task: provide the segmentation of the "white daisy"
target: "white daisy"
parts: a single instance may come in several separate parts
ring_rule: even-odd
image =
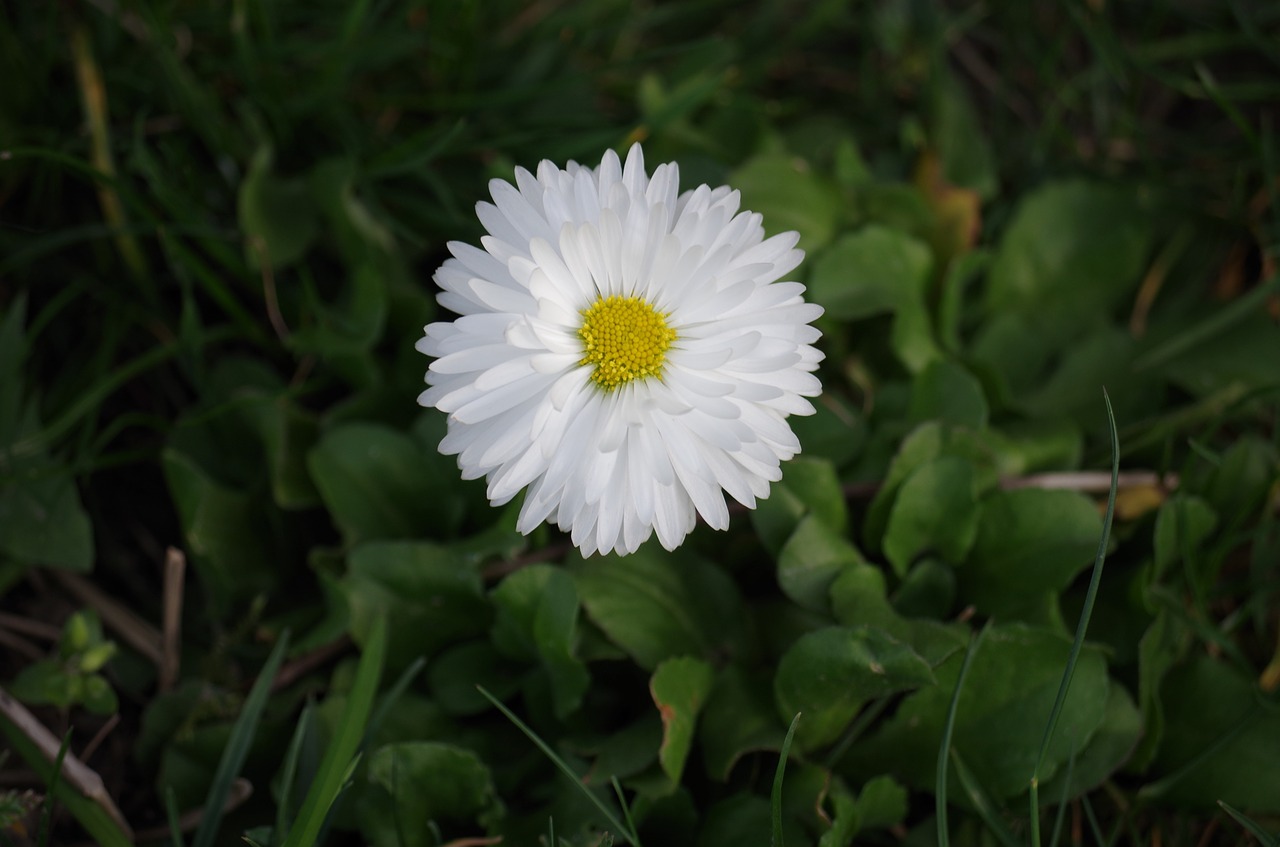
[[[648,177],[639,145],[632,146],[624,166],[611,150],[594,170],[571,162],[563,170],[544,160],[535,175],[517,168],[515,186],[498,179],[489,183],[493,201],[476,205],[486,231],[481,249],[457,241],[447,245],[452,255],[436,273],[439,303],[460,317],[428,325],[416,348],[433,358],[419,403],[448,413],[448,430],[438,449],[457,458],[464,478],[487,477],[489,500],[499,506],[527,488],[517,527],[525,534],[547,520],[568,531],[581,552],[632,552],[654,532],[668,551],[679,545],[700,515],[714,529],[727,529],[729,518],[723,491],[752,509],[781,475],[780,464],[801,450],[786,417],[814,413],[809,400],[822,390],[814,371],[824,355],[812,346],[821,335],[811,324],[823,310],[804,301],[800,283],[776,281],[801,263],[797,232],[765,238],[760,215],[739,210],[739,193],[726,186],[678,193],[678,166],[664,163]]]

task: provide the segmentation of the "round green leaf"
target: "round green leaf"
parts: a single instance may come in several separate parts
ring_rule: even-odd
[[[811,750],[834,742],[864,704],[874,698],[932,683],[934,678],[928,663],[909,646],[878,629],[863,627],[831,627],[805,635],[796,642],[780,660],[775,678],[775,692],[779,713],[785,715],[804,714],[796,730],[795,743],[802,749]]]
[[[842,238],[815,260],[808,288],[809,296],[824,306],[830,316],[845,320],[854,320],[884,313],[898,313],[907,309],[922,309],[932,261],[928,247],[921,242],[897,230],[879,225],[871,225]]]
[[[372,802],[361,804],[362,829],[377,847],[427,847],[437,842],[428,823],[447,821],[472,821],[490,825],[500,818],[502,811],[488,767],[475,753],[449,744],[423,741],[407,741],[381,746],[369,758],[367,778],[369,783],[382,789],[383,793],[371,795]]]
[[[1041,798],[1056,798],[1065,796],[1072,799],[1098,786],[1127,762],[1144,730],[1142,716],[1129,694],[1120,684],[1113,682],[1109,684],[1104,717],[1095,735],[1083,749],[1077,752],[1069,771],[1071,780],[1067,784],[1068,768],[1062,767],[1052,779],[1042,781],[1040,792]]]
[[[883,543],[885,555],[899,575],[904,575],[917,557],[926,552],[936,552],[948,561],[958,562],[964,559],[977,534],[978,520],[975,476],[970,461],[957,457],[943,457],[917,468],[904,482],[893,505]]]
[[[263,145],[254,155],[247,174],[240,187],[238,199],[239,222],[246,239],[246,254],[251,264],[256,267],[263,265],[278,268],[294,263],[307,251],[318,233],[318,218],[315,205],[305,180],[280,178],[272,172],[273,152],[269,145]]]
[[[736,654],[740,649],[744,623],[740,596],[734,582],[714,565],[687,552],[665,553],[649,545],[626,557],[596,557],[576,563],[571,569],[581,602],[593,622],[644,669],[652,671],[666,658],[683,655],[710,657]]]
[[[771,234],[793,230],[800,233],[800,247],[808,252],[818,250],[829,242],[835,230],[840,208],[840,199],[817,174],[813,173],[805,161],[796,157],[774,153],[759,156],[750,160],[730,176],[729,181],[741,194],[743,208],[760,213]]]
[[[985,428],[988,418],[988,406],[981,384],[964,367],[946,360],[938,360],[927,366],[914,380],[909,417],[915,422],[935,420],[979,430]]]
[[[438,465],[413,438],[388,427],[372,424],[352,423],[339,426],[325,434],[308,455],[307,465],[325,503],[349,544],[372,540],[452,535],[461,518],[462,503],[456,498],[440,497],[439,490],[448,483],[437,473]]]
[[[830,607],[829,592],[831,584],[844,570],[865,562],[864,557],[849,541],[829,527],[817,515],[811,515],[802,520],[779,554],[777,575],[779,584],[785,594],[799,605],[812,611],[827,612]]]
[[[447,644],[486,633],[490,622],[490,609],[484,598],[479,571],[451,550],[427,543],[399,542],[370,542],[356,547],[349,556],[347,575],[343,583],[350,612],[350,630],[357,643],[364,644],[378,619],[394,621],[396,625],[390,629],[386,660],[389,669],[402,669],[420,656],[430,656]]]
[[[1019,207],[998,248],[988,280],[987,305],[992,313],[1010,310],[1052,316],[1053,323],[1064,330],[1085,325],[1130,298],[1144,271],[1151,226],[1138,207],[1131,191],[1095,183],[1075,180],[1048,184],[1027,197]]]
[[[1029,609],[1028,603],[1063,589],[1094,560],[1103,522],[1093,502],[1077,492],[1028,488],[994,492],[983,501],[977,536],[964,566],[957,571],[962,597],[986,614],[1000,618],[1016,617]]]
[[[1169,671],[1159,693],[1164,704],[1165,730],[1159,753],[1153,765],[1156,772],[1170,775],[1141,792],[1155,799],[1200,808],[1210,808],[1220,800],[1249,813],[1280,814],[1280,713],[1260,699],[1255,681],[1225,663],[1203,656]]]
[[[663,662],[654,673],[650,681],[650,693],[659,711],[663,726],[663,737],[659,753],[660,765],[673,784],[679,783],[692,742],[696,719],[711,690],[713,678],[712,668],[706,661],[692,657],[677,657]]]
[[[954,747],[985,791],[994,798],[1012,797],[1027,791],[1050,712],[1057,694],[1072,642],[1053,630],[1016,625],[990,627],[973,659],[958,706],[953,737]],[[937,668],[937,684],[909,695],[891,719],[876,734],[858,743],[847,758],[852,770],[861,775],[893,774],[915,789],[933,790],[938,749],[963,655],[958,650]],[[1102,651],[1087,647],[1080,654],[1071,687],[1063,705],[1055,735],[1047,748],[1040,780],[1051,779],[1072,755],[1088,744],[1106,717],[1109,682]],[[950,784],[959,785],[953,770]]]
[[[707,772],[714,780],[727,781],[735,764],[745,753],[765,750],[778,751],[784,742],[785,728],[777,714],[770,680],[762,674],[748,672],[736,665],[723,670],[715,681],[704,709],[699,739]]]

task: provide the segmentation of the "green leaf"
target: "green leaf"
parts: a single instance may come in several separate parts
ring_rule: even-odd
[[[907,812],[907,790],[889,775],[880,775],[867,782],[858,794],[854,809],[858,822],[859,830],[888,828],[903,822]]]
[[[915,563],[903,577],[892,598],[893,608],[901,615],[912,618],[947,619],[954,607],[957,588],[954,568],[935,559],[925,558]]]
[[[1026,792],[1071,646],[1070,640],[1051,630],[1015,625],[991,626],[973,658],[957,710],[952,744],[980,784],[994,798],[1010,798]],[[860,742],[848,758],[854,771],[868,776],[887,773],[920,790],[932,790],[936,780],[936,761],[952,692],[964,657],[956,651],[936,669],[938,683],[911,694],[876,734]],[[1105,718],[1109,680],[1101,651],[1087,647],[1080,654],[1072,685],[1064,702],[1057,729],[1041,768],[1042,781],[1051,779],[1070,757],[1071,751],[1089,743]]]
[[[728,183],[742,193],[742,207],[761,214],[770,234],[793,230],[801,235],[800,247],[807,251],[817,251],[829,242],[835,230],[840,208],[838,195],[815,173],[803,159],[770,152],[751,159],[729,177]]]
[[[863,540],[868,549],[875,550],[881,549],[892,510],[903,484],[917,469],[943,456],[957,457],[969,460],[975,475],[976,490],[980,493],[995,485],[998,477],[992,447],[969,430],[949,426],[932,420],[915,428],[902,442],[890,465],[880,489],[868,509],[863,528]]]
[[[934,420],[978,430],[986,428],[989,410],[981,384],[963,366],[944,360],[939,360],[929,364],[914,380],[910,412],[911,422],[918,423]]]
[[[1166,610],[1161,609],[1138,642],[1138,698],[1143,720],[1144,732],[1133,755],[1132,766],[1137,769],[1145,769],[1154,758],[1161,745],[1165,728],[1165,706],[1160,692],[1164,677],[1184,656],[1191,642],[1189,628]]]
[[[1218,800],[1255,814],[1275,814],[1280,811],[1280,772],[1274,764],[1280,760],[1280,713],[1258,697],[1257,683],[1234,668],[1203,655],[1167,673],[1160,694],[1165,706],[1165,734],[1153,767],[1157,773],[1170,774],[1138,793],[1163,801],[1205,810]]]
[[[714,671],[706,661],[692,657],[676,657],[663,662],[652,675],[649,688],[653,700],[659,711],[663,726],[663,737],[659,753],[659,761],[663,771],[675,785],[679,783],[693,739],[696,718],[711,692]]]
[[[1152,768],[1166,777],[1140,790],[1139,796],[1193,808],[1211,808],[1217,800],[1256,814],[1280,814],[1280,772],[1275,763],[1280,760],[1280,711],[1258,696],[1257,682],[1226,664],[1201,656],[1168,672],[1161,689],[1166,719],[1164,738]]]
[[[48,465],[38,476],[21,477],[0,483],[0,552],[29,565],[48,566],[88,573],[94,563],[93,528],[80,500],[78,491],[67,471]],[[0,457],[0,471],[4,470],[4,459]]]
[[[271,590],[281,570],[273,555],[276,542],[267,511],[261,498],[218,482],[191,457],[172,449],[165,449],[160,456],[170,493],[177,508],[187,542],[187,551],[205,586],[220,607],[226,609],[247,598]]]
[[[744,792],[734,794],[713,804],[704,814],[698,832],[697,844],[701,847],[742,847],[746,845],[762,845],[766,843],[766,833],[771,832],[772,812],[770,802],[759,796]],[[806,834],[799,822],[787,817],[783,822],[783,842],[792,845],[806,843]]]
[[[583,783],[589,785],[610,785],[613,779],[627,779],[641,773],[657,760],[658,752],[663,740],[664,728],[662,720],[657,712],[645,712],[641,717],[601,741],[594,751],[595,757],[590,769],[582,778]],[[673,786],[667,784],[666,789],[670,790]]]
[[[252,391],[239,398],[240,408],[255,429],[264,449],[274,503],[284,509],[304,509],[320,504],[320,497],[306,466],[306,455],[318,439],[318,423],[315,416],[301,408],[283,392],[272,393]]]
[[[885,313],[893,314],[892,345],[899,359],[913,372],[918,372],[940,356],[925,306],[925,297],[932,268],[932,259],[928,246],[910,236],[885,226],[873,224],[838,240],[815,261],[810,276],[808,296],[825,307],[830,317],[843,320],[855,320]]]
[[[811,515],[802,520],[779,554],[777,576],[779,585],[784,594],[803,608],[824,613],[829,611],[830,603],[828,595],[831,584],[845,569],[864,563],[864,557],[848,540],[833,530],[816,515]]]
[[[475,567],[446,548],[423,542],[387,542],[370,542],[357,546],[349,555],[347,577],[342,581],[350,609],[350,631],[357,644],[366,644],[380,621],[395,621],[386,649],[386,662],[393,671],[403,669],[420,656],[430,657],[445,645],[484,634],[489,627],[490,611],[484,597],[480,574]]]
[[[847,529],[848,514],[841,485],[834,467],[828,460],[799,457],[783,465],[783,478],[772,486],[769,497],[759,502],[756,509],[750,512],[753,526],[762,541],[776,556],[805,515],[811,513],[837,534],[843,534]]]
[[[441,489],[448,490],[449,483],[437,473],[438,465],[414,439],[388,427],[374,424],[352,423],[338,426],[325,434],[309,454],[307,464],[323,499],[348,544],[378,539],[396,539],[428,536],[447,537],[453,534],[461,520],[462,504],[458,498],[440,496]]]
[[[1144,730],[1142,716],[1129,694],[1120,684],[1112,682],[1108,688],[1104,715],[1095,735],[1083,749],[1078,750],[1070,770],[1070,780],[1066,786],[1065,797],[1073,799],[1097,787],[1127,762]],[[1042,781],[1039,790],[1041,798],[1056,799],[1065,795],[1063,783],[1067,781],[1068,770],[1064,765],[1052,779]]]
[[[301,179],[285,179],[273,174],[273,149],[264,143],[255,153],[239,190],[238,209],[240,227],[246,238],[246,255],[251,265],[257,267],[264,265],[278,269],[294,263],[305,254],[318,234],[318,219],[315,206],[305,181]]]
[[[1154,566],[1153,581],[1158,581],[1171,566],[1183,560],[1186,555],[1194,556],[1213,533],[1218,523],[1217,514],[1203,498],[1178,492],[1162,504],[1157,514],[1154,531]]]
[[[879,629],[864,627],[831,627],[802,636],[780,660],[775,679],[775,694],[780,715],[802,713],[804,717],[797,731],[796,740],[801,749],[811,750],[833,743],[867,702],[877,697],[933,683],[934,677],[929,665],[909,646]]]
[[[801,456],[791,460],[783,466],[783,479],[777,484],[791,491],[804,504],[808,511],[836,533],[843,534],[848,530],[848,512],[839,478],[833,465],[829,460]]]
[[[427,680],[433,700],[451,714],[464,715],[478,714],[491,708],[489,702],[476,688],[481,686],[504,698],[518,691],[521,667],[507,660],[488,641],[473,641],[446,648],[436,655],[428,665]]]
[[[806,416],[793,416],[789,421],[806,454],[812,457],[824,458],[841,468],[860,453],[866,440],[867,430],[865,422],[858,410],[836,395],[827,393],[814,400],[815,414]]]
[[[831,586],[833,611],[837,621],[847,626],[868,626],[881,630],[891,636],[910,645],[931,667],[935,667],[966,645],[968,636],[966,627],[956,624],[950,625],[931,620],[909,620],[901,616],[886,598],[885,577],[880,568],[865,564],[844,571]]]
[[[1260,437],[1250,434],[1239,438],[1222,454],[1220,462],[1205,475],[1197,473],[1187,482],[1194,487],[1188,490],[1197,490],[1225,522],[1226,526],[1239,525],[1256,513],[1276,479],[1280,477],[1280,457],[1275,446]]]
[[[648,546],[626,557],[595,557],[573,563],[570,568],[583,606],[594,623],[645,670],[652,671],[666,658],[684,655],[706,657],[734,655],[740,651],[744,624],[741,601],[736,585],[724,572],[712,564],[685,551],[665,553]]]
[[[918,467],[904,481],[894,502],[883,541],[884,553],[898,574],[903,576],[922,553],[934,552],[951,562],[961,562],[974,543],[978,528],[978,509],[975,475],[970,461],[957,457],[943,457]]]
[[[27,395],[23,368],[28,353],[24,329],[26,321],[26,295],[19,292],[0,314],[0,486],[0,559],[8,557],[24,565],[48,566],[83,572],[91,570],[93,562],[93,529],[70,472],[48,457],[40,432],[40,422],[35,398]]]
[[[1160,400],[1156,384],[1133,374],[1131,364],[1136,343],[1130,334],[1119,327],[1105,326],[1073,341],[1068,349],[1062,352],[1059,364],[1047,377],[1039,379],[1035,387],[1022,398],[1021,407],[1033,418],[1053,420],[1066,419],[1085,425],[1096,420],[1097,394],[1104,384],[1135,416],[1150,408],[1158,407]]]
[[[591,681],[585,666],[575,655],[577,623],[580,607],[577,591],[572,578],[563,570],[546,565],[535,565],[515,572],[506,577],[491,594],[495,612],[493,639],[495,646],[506,655],[519,659],[537,659],[550,685],[557,717],[564,718],[577,709]]]
[[[896,313],[905,308],[922,307],[932,262],[927,246],[902,232],[880,225],[871,225],[840,239],[814,263],[808,290],[812,299],[823,304],[830,316],[843,320],[856,320],[884,313]]]
[[[988,280],[987,307],[991,313],[1010,311],[1043,316],[1063,333],[1097,321],[1122,303],[1128,302],[1144,271],[1151,234],[1149,222],[1130,191],[1097,183],[1075,180],[1047,184],[1026,197],[1019,206],[998,247]]]
[[[1073,491],[1025,488],[991,493],[982,503],[977,538],[963,567],[958,570],[962,600],[975,604],[983,613],[999,618],[1016,617],[1027,612],[1039,598],[1061,591],[1093,561],[1103,524],[1094,503]]]
[[[986,136],[983,124],[979,121],[964,87],[949,74],[940,74],[935,92],[930,99],[930,140],[937,149],[943,164],[944,175],[950,184],[974,190],[984,200],[991,199],[997,188],[995,157]]]
[[[1166,339],[1164,344],[1152,351],[1155,355],[1181,341],[1196,339],[1184,352],[1177,353],[1158,370],[1172,382],[1199,397],[1206,397],[1233,385],[1245,390],[1259,389],[1274,386],[1276,381],[1275,361],[1280,360],[1280,334],[1276,334],[1274,321],[1262,307],[1233,315],[1232,307],[1242,305],[1243,297],[1213,313],[1220,319],[1229,319],[1224,327],[1207,320],[1204,311],[1197,311],[1185,334]],[[1195,339],[1198,334],[1211,329],[1211,334]]]
[[[438,843],[429,824],[450,821],[478,822],[487,827],[497,822],[502,813],[502,805],[497,798],[489,769],[475,753],[450,744],[430,741],[406,741],[381,746],[369,756],[368,781],[383,790],[372,795],[360,810],[362,829],[376,847],[429,847]]]
[[[732,665],[723,670],[715,680],[703,711],[702,724],[698,736],[703,753],[706,771],[712,778],[723,782],[727,781],[734,766],[743,755],[750,752],[779,750],[783,741],[785,729],[778,716],[770,680],[765,674],[749,672],[738,666]]]

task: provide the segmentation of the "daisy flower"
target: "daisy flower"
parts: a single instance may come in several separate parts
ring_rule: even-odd
[[[795,231],[765,238],[759,214],[739,210],[739,193],[726,186],[679,192],[677,165],[663,164],[647,175],[640,146],[634,145],[624,163],[610,150],[595,169],[570,162],[564,170],[545,160],[534,175],[519,167],[514,185],[498,179],[489,183],[493,202],[478,203],[482,248],[454,241],[448,245],[452,255],[435,274],[440,305],[459,316],[451,322],[430,323],[415,348],[433,358],[419,402],[447,413],[449,428],[438,449],[456,457],[464,478],[486,477],[488,500],[499,506],[525,490],[517,528],[526,534],[547,520],[566,530],[583,553],[631,553],[654,533],[668,551],[680,544],[700,515],[709,526],[726,530],[729,520],[724,492],[751,509],[781,475],[780,464],[801,451],[787,416],[811,414],[821,386],[814,372],[823,356],[813,345],[821,335],[811,324],[823,310],[802,300],[803,285],[781,279],[803,259]]]

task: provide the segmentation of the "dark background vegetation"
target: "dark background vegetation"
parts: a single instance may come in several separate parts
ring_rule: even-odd
[[[989,686],[956,741],[993,797],[989,814],[952,785],[956,841],[1027,840],[1025,782],[1006,789],[998,748],[1037,751],[1048,703],[1017,700],[1034,683],[1055,691],[1086,587],[1110,451],[1101,387],[1115,403],[1124,475],[1085,692],[1113,711],[1073,711],[1094,770],[1043,799],[1083,842],[1245,843],[1245,831],[1212,804],[1227,799],[1274,830],[1280,813],[1277,480],[1278,306],[1280,9],[1266,2],[615,2],[481,2],[424,0],[26,3],[0,2],[0,683],[102,776],[108,793],[136,830],[165,829],[166,790],[179,812],[204,804],[250,686],[287,630],[291,637],[242,771],[254,791],[223,824],[219,843],[292,816],[325,748],[348,726],[355,662],[388,620],[383,691],[421,655],[429,661],[381,714],[330,836],[331,843],[425,844],[500,833],[513,845],[546,837],[546,817],[573,843],[595,843],[606,823],[473,686],[490,686],[598,788],[613,766],[648,844],[765,843],[770,781],[793,702],[838,733],[797,737],[786,829],[792,843],[930,843],[937,736],[903,734],[903,715],[949,693],[969,631],[994,618],[988,649],[1025,675]],[[800,275],[824,307],[825,398],[817,418],[796,423],[807,453],[767,505],[721,538],[702,529],[677,556],[584,563],[547,527],[526,539],[434,450],[445,423],[414,404],[427,362],[412,347],[436,312],[430,279],[452,238],[476,243],[487,180],[545,160],[592,162],[639,140],[650,164],[678,160],[684,185],[732,183],[771,230],[798,229],[809,258]],[[814,689],[826,669],[861,666],[813,634],[834,630],[885,649],[862,625],[915,650],[895,686],[841,706]],[[666,672],[692,722],[704,704],[745,701],[728,739],[699,724],[687,768],[660,757],[656,672]],[[42,768],[8,729],[0,823],[14,840],[35,831]],[[659,587],[697,625],[678,634],[617,590],[630,579]],[[1063,499],[1012,496],[1013,480],[1072,471]],[[54,818],[54,844],[84,838],[66,811]],[[182,609],[180,630],[164,634],[165,598]]]

